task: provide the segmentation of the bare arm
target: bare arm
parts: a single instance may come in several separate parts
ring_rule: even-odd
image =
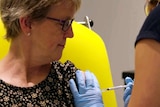
[[[160,107],[160,43],[154,40],[153,40],[150,39],[140,40],[136,47],[135,52],[135,78],[134,85],[130,101],[128,107]]]

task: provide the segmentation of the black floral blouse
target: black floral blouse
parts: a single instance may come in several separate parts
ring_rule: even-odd
[[[37,85],[36,85],[33,87],[26,88],[16,87],[8,84],[1,80],[0,81],[0,107],[74,107],[73,102],[73,98],[70,90],[69,83],[68,83],[70,78],[74,78],[75,80],[75,71],[78,69],[69,61],[67,61],[63,64],[59,62],[53,62],[51,68],[51,70],[47,78],[43,81]]]

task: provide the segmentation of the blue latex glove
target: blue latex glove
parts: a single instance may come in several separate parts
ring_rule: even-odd
[[[70,79],[70,88],[74,98],[74,102],[76,107],[104,107],[102,99],[102,96],[101,91],[99,87],[99,84],[96,78],[93,73],[92,73],[89,71],[83,72],[79,70],[77,70],[76,73],[76,84],[75,81],[72,79]]]
[[[127,89],[125,89],[123,98],[124,102],[124,107],[127,107],[131,96],[132,89],[134,82],[130,77],[126,77],[125,80],[126,85],[127,85],[129,86],[125,88]]]

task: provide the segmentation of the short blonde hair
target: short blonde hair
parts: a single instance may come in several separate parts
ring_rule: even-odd
[[[6,38],[8,39],[15,38],[21,31],[20,25],[19,22],[19,18],[25,16],[29,17],[32,20],[40,20],[44,18],[48,12],[51,5],[54,5],[63,1],[64,0],[0,0],[0,7],[2,22],[3,22],[6,29]],[[69,0],[67,1],[71,1],[75,6],[77,10],[80,8],[81,0]]]

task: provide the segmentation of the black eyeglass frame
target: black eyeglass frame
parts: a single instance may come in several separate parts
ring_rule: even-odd
[[[60,23],[61,25],[62,23],[62,30],[65,32],[70,28],[74,19],[63,20],[55,18],[49,17],[47,16],[46,18],[50,20],[56,21]]]

